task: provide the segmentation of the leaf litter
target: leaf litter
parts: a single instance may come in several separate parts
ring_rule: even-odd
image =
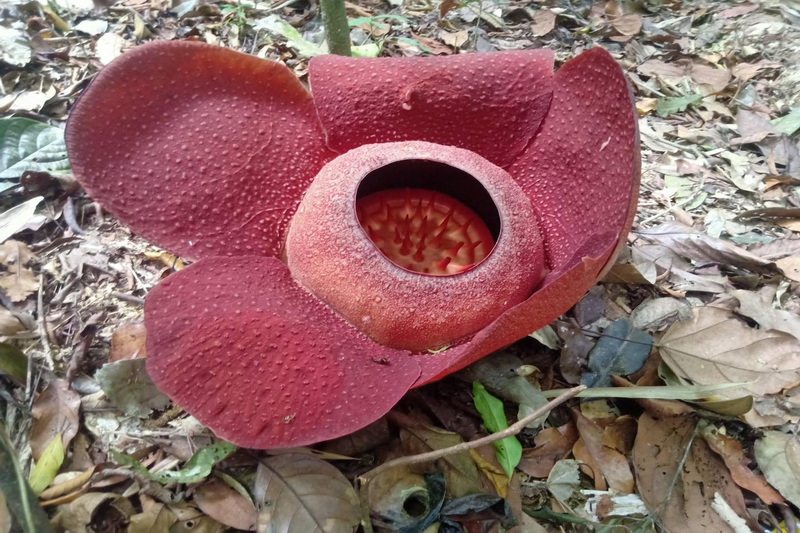
[[[382,423],[318,448],[348,452],[327,458],[229,450],[197,422],[154,392],[144,371],[142,301],[149,290],[183,263],[130,234],[71,185],[62,131],[71,105],[100,66],[146,40],[191,38],[283,61],[303,79],[309,57],[325,50],[319,15],[307,3],[121,2],[55,2],[37,7],[19,1],[3,7],[4,17],[17,22],[1,30],[3,73],[0,94],[0,335],[0,404],[7,433],[0,451],[0,527],[10,519],[25,531],[218,531],[298,524],[284,514],[293,509],[315,524],[336,511],[345,519],[325,531],[435,526],[451,531],[506,527],[509,531],[575,531],[594,523],[645,530],[705,527],[728,532],[743,526],[777,531],[797,509],[800,473],[796,426],[800,418],[800,315],[799,154],[800,80],[796,1],[730,2],[568,2],[553,0],[526,5],[505,1],[348,3],[353,42],[366,55],[403,56],[548,47],[563,61],[593,44],[607,47],[628,72],[640,117],[643,157],[642,195],[629,245],[605,280],[563,320],[456,376],[411,393]],[[490,429],[470,394],[475,379],[501,400],[489,411],[507,424],[544,405],[551,392],[583,381],[609,400],[572,401],[515,435],[522,451],[515,469],[489,446],[426,463],[389,470],[372,481],[367,496],[354,491],[356,479],[379,463],[480,438]],[[274,487],[290,487],[295,472],[301,485],[332,493],[325,505],[301,494],[272,501]],[[48,511],[37,506],[26,480],[38,468],[34,483]],[[736,385],[692,393],[688,387]],[[637,390],[634,401],[613,398]]]

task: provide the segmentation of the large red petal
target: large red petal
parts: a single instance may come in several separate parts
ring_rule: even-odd
[[[605,233],[618,243],[630,228],[635,213],[641,164],[636,116],[630,91],[622,71],[610,54],[600,47],[591,49],[565,64],[555,75],[552,105],[539,132],[529,147],[508,170],[527,192],[542,226],[550,268],[557,270],[567,263],[594,233]]]
[[[69,155],[76,175],[89,194],[142,236],[174,252],[193,258],[215,255],[278,254],[290,218],[309,183],[332,154],[327,150],[311,97],[289,69],[279,63],[217,47],[195,42],[158,42],[133,49],[101,71],[73,109],[66,131]]]
[[[355,59],[336,56],[324,56],[311,59],[310,74],[313,95],[331,149],[343,152],[364,144],[414,140],[455,146],[473,151],[502,167],[509,165],[529,142],[547,112],[552,94],[553,53],[548,49],[486,54],[466,54],[442,58],[397,58]]]
[[[160,389],[223,438],[245,447],[262,448],[299,446],[333,438],[358,430],[386,413],[411,386],[420,374],[417,359],[404,352],[379,346],[364,336],[292,280],[287,268],[275,258],[244,256],[236,258],[207,258],[171,276],[151,291],[146,300],[145,323],[147,330],[148,370]]]
[[[545,244],[551,271],[540,288],[526,301],[510,309],[466,343],[439,354],[421,357],[422,375],[415,386],[438,379],[468,365],[491,352],[501,348],[550,323],[574,305],[597,280],[624,241],[635,214],[640,174],[640,155],[636,117],[629,89],[621,69],[605,50],[596,47],[564,65],[555,75],[553,102],[541,129],[525,153],[508,169],[528,193],[545,235]]]

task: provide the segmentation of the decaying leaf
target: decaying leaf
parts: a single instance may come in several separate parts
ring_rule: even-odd
[[[194,499],[197,505],[204,513],[225,525],[232,528],[251,531],[255,531],[258,514],[253,502],[248,499],[225,483],[216,479],[211,479],[196,488]]]
[[[455,454],[451,454],[437,461],[435,467],[428,463],[422,463],[418,469],[414,468],[415,472],[422,473],[436,469],[444,473],[449,496],[455,498],[482,491],[482,486],[478,469],[470,455],[466,451]],[[400,439],[406,452],[410,455],[424,453],[456,445],[464,441],[458,434],[428,426],[403,427],[400,432]]]
[[[8,376],[19,384],[24,384],[26,380],[28,368],[28,358],[20,349],[13,345],[6,343],[0,343],[0,375]]]
[[[109,363],[129,359],[142,359],[146,358],[146,349],[145,345],[146,337],[146,330],[142,321],[138,321],[120,324],[114,331],[112,335],[111,346],[109,352]]]
[[[768,286],[758,292],[741,290],[735,290],[730,293],[740,302],[739,313],[756,321],[762,329],[782,331],[800,339],[800,317],[795,313],[773,308],[772,301],[775,291]]]
[[[746,457],[741,444],[738,440],[723,433],[719,428],[708,422],[701,420],[698,424],[701,435],[712,450],[722,458],[730,472],[732,478],[739,486],[757,494],[766,504],[770,505],[780,503],[784,501],[780,494],[767,484],[766,480],[747,466],[751,459]]]
[[[664,361],[678,377],[700,384],[743,383],[742,387],[717,391],[721,398],[735,399],[741,397],[743,391],[757,397],[779,391],[800,381],[800,340],[789,334],[773,330],[764,330],[752,328],[728,310],[711,307],[701,307],[694,310],[693,320],[674,324],[661,339],[661,353]]]
[[[582,383],[590,387],[606,387],[611,385],[611,375],[629,375],[641,369],[650,352],[653,340],[650,335],[634,327],[629,319],[621,317],[608,326],[589,354],[588,364],[589,370],[583,376]]]
[[[260,460],[256,476],[254,498],[259,509],[258,527],[265,531],[301,531],[311,533],[349,533],[360,523],[361,515],[358,496],[350,483],[339,470],[328,463],[310,455],[300,454],[284,454]]]
[[[580,489],[580,471],[579,473],[580,462],[571,459],[557,461],[548,475],[547,482],[548,490],[559,500],[563,502],[567,501],[572,497],[574,493]]]
[[[570,422],[562,426],[546,428],[539,432],[534,439],[535,447],[523,450],[523,454],[518,468],[532,477],[541,478],[547,477],[555,464],[566,457],[571,451],[573,446],[579,437],[574,424]]]
[[[695,420],[690,417],[666,417],[659,420],[646,413],[639,418],[639,427],[633,451],[633,461],[638,490],[649,510],[660,518],[666,531],[713,531],[733,533],[733,529],[711,507],[716,492],[720,494],[741,518],[747,516],[741,491],[732,480],[722,460],[710,450],[704,441],[695,434]]]
[[[783,496],[796,505],[800,505],[800,440],[797,436],[777,431],[766,431],[761,439],[757,440],[755,444],[755,455],[760,468],[769,482],[780,491]]]
[[[139,417],[146,417],[155,409],[163,409],[170,403],[169,398],[160,391],[147,373],[145,359],[128,359],[106,364],[98,370],[95,377],[98,383],[111,401],[126,414]]]
[[[699,262],[728,265],[755,272],[772,273],[778,273],[777,267],[771,262],[753,254],[728,242],[699,232],[690,227],[671,220],[651,230],[644,231],[640,233],[646,239],[663,245],[683,257]]]
[[[556,15],[553,11],[546,9],[542,9],[533,14],[533,22],[531,26],[531,31],[535,36],[540,37],[544,36],[551,32],[555,28],[556,20]]]
[[[593,421],[586,417],[578,411],[573,410],[573,415],[580,438],[573,447],[573,453],[575,458],[585,463],[589,466],[588,474],[594,479],[597,490],[604,490],[608,487],[623,493],[634,493],[634,479],[626,457],[618,451],[603,444],[603,430]]]
[[[60,506],[51,522],[62,531],[68,531],[72,533],[89,533],[95,530],[92,526],[93,519],[97,511],[105,504],[114,507],[125,519],[135,513],[133,507],[128,499],[113,493],[90,492],[79,497],[68,504]]]
[[[131,515],[127,533],[155,533],[161,531],[173,531],[169,528],[177,522],[177,518],[173,512],[167,506],[162,503],[155,503],[146,507],[142,513]]]
[[[77,392],[73,391],[66,380],[56,379],[47,386],[35,400],[32,409],[34,420],[31,430],[31,437],[30,441],[34,459],[39,461],[45,449],[51,442],[56,435],[61,435],[65,450],[78,431],[79,421],[80,397]]]
[[[0,271],[0,287],[12,302],[21,302],[39,289],[39,278],[27,265],[34,256],[25,244],[17,241],[7,241],[0,248],[0,263],[3,267]],[[0,227],[0,232],[4,228]]]

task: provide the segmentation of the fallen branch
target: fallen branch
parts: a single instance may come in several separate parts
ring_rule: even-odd
[[[473,441],[463,442],[453,446],[425,453],[393,459],[382,464],[360,476],[359,480],[363,488],[373,478],[385,471],[396,467],[436,460],[446,456],[477,448],[518,434],[529,424],[578,394],[587,388],[584,384],[568,390],[538,409],[519,420],[504,430]]]

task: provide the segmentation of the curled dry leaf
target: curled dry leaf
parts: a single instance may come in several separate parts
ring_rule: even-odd
[[[436,467],[428,463],[422,463],[422,467],[414,470],[420,473],[438,469],[444,473],[449,497],[456,498],[483,491],[478,468],[467,451],[454,454],[448,455],[436,462]],[[423,426],[401,428],[400,437],[403,447],[409,455],[421,454],[459,444],[464,441],[458,434],[432,427]]]
[[[692,320],[674,324],[661,339],[661,354],[664,361],[678,377],[700,384],[745,383],[742,387],[720,390],[717,394],[723,398],[734,399],[741,397],[744,391],[757,397],[779,391],[800,381],[800,340],[791,335],[778,331],[752,328],[730,311],[712,307],[695,308]]]
[[[556,14],[552,11],[547,9],[543,9],[536,12],[533,16],[533,22],[531,26],[531,31],[534,36],[541,37],[546,35],[552,31],[555,27],[556,21]]]
[[[767,431],[762,438],[755,442],[755,455],[760,468],[764,473],[768,481],[780,491],[782,495],[796,505],[800,505],[800,441],[797,436],[776,431]]]
[[[72,390],[66,380],[56,379],[49,384],[35,400],[32,409],[34,420],[31,430],[30,442],[34,459],[38,460],[55,435],[61,434],[65,450],[78,431],[79,423],[80,395]]]
[[[222,481],[215,479],[211,480],[197,487],[195,491],[194,501],[203,512],[217,521],[229,527],[242,530],[252,531],[256,529],[258,514],[256,509],[251,501]]]
[[[729,470],[733,480],[740,486],[758,495],[764,503],[770,505],[784,502],[780,494],[768,485],[764,477],[751,470],[748,466],[750,459],[746,457],[741,444],[738,440],[723,433],[716,426],[704,421],[700,421],[700,433],[712,450],[722,458]]]
[[[361,520],[358,496],[349,482],[340,471],[328,463],[310,455],[300,454],[284,454],[260,460],[255,483],[254,498],[259,508],[258,527],[265,531],[293,531],[313,533],[351,533]]]
[[[603,444],[603,429],[578,411],[573,410],[573,415],[580,438],[572,449],[576,458],[587,464],[592,469],[588,474],[594,479],[597,490],[604,490],[608,487],[619,492],[629,494],[634,492],[634,479],[626,457],[618,451]]]
[[[146,349],[145,345],[146,337],[146,331],[144,325],[141,321],[122,323],[113,331],[111,342],[111,347],[109,353],[109,363],[129,359],[142,359],[146,358]]]
[[[640,232],[641,236],[650,241],[658,243],[670,249],[679,255],[697,262],[727,265],[759,273],[779,273],[778,268],[770,261],[755,255],[724,240],[715,238],[698,232],[692,228],[678,222],[669,221],[651,230]]]
[[[546,428],[539,432],[534,439],[535,447],[523,450],[523,456],[518,468],[530,476],[538,478],[546,478],[557,461],[563,459],[568,455],[579,436],[574,424],[571,422],[562,426]]]
[[[719,457],[711,451],[702,438],[695,438],[695,420],[687,416],[655,418],[646,413],[639,418],[639,427],[633,450],[633,461],[638,491],[650,511],[661,519],[665,531],[710,531],[732,533],[732,529],[711,507],[715,493],[719,493],[739,516],[747,516],[743,495],[732,479],[725,465]],[[691,445],[688,455],[685,449]]]

